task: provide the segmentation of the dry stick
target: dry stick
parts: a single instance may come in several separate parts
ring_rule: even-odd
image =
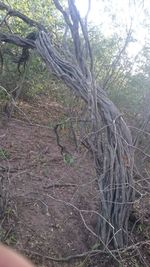
[[[88,251],[80,254],[72,255],[62,258],[57,258],[43,255],[39,253],[34,251],[30,251],[25,249],[21,250],[28,253],[34,253],[32,254],[37,255],[49,260],[51,260],[57,262],[68,262],[75,259],[80,259],[84,258],[88,256],[92,257],[97,255],[98,254],[104,254],[102,253],[106,254],[106,252],[98,250]]]
[[[55,183],[56,184],[51,184],[47,186],[43,186],[43,189],[47,189],[55,187],[77,187],[78,185],[77,184],[67,183],[63,184]]]
[[[142,124],[141,128],[141,132],[140,130],[139,132],[135,138],[133,144],[135,145],[133,146],[138,145],[138,142],[142,134],[142,133],[146,128],[150,120],[150,112],[147,117]]]
[[[138,131],[139,132],[140,132],[149,136],[150,136],[150,133],[149,132],[137,127],[131,126],[130,125],[127,127],[132,128]]]
[[[13,104],[15,107],[16,108],[23,114],[29,124],[32,124],[30,120],[26,114],[16,105],[15,101],[5,88],[0,85],[0,89],[2,89],[5,93],[6,91],[6,93],[10,98],[11,99]]]
[[[147,157],[150,158],[150,154],[145,153],[142,149],[139,148],[134,145],[129,144],[125,139],[126,138],[124,138],[119,134],[117,133],[118,136],[125,142],[127,146],[137,150],[139,151]]]
[[[99,254],[108,255],[109,253],[105,251],[101,250],[92,250],[79,254],[71,255],[66,257],[58,258],[53,257],[49,256],[43,255],[40,253],[33,251],[25,249],[24,249],[20,251],[22,251],[27,253],[31,253],[38,256],[42,257],[48,260],[51,260],[57,262],[68,262],[72,260],[86,258],[87,256],[92,257],[93,257]],[[119,250],[121,254],[127,253],[128,251],[137,249],[137,247],[140,247],[146,245],[150,245],[150,240],[146,240],[148,241],[142,241],[134,244],[125,248],[126,249],[121,249]],[[112,250],[111,252],[115,254],[116,253],[118,253],[118,250]]]
[[[83,187],[91,184],[96,181],[96,178],[95,178],[91,181],[86,183],[80,184],[67,183],[61,184],[51,184],[47,186],[42,187],[45,189],[46,189],[57,186],[60,187],[70,186],[77,187]]]

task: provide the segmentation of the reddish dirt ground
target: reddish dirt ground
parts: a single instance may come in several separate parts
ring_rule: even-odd
[[[96,228],[97,217],[91,211],[98,211],[98,194],[96,186],[95,175],[94,170],[90,156],[87,151],[77,152],[72,144],[66,141],[65,145],[72,154],[73,162],[69,163],[65,162],[56,143],[56,137],[53,131],[48,125],[57,121],[63,114],[63,110],[62,106],[48,100],[44,103],[40,100],[33,104],[26,103],[20,103],[20,108],[28,117],[33,123],[32,125],[22,120],[23,114],[17,115],[17,119],[13,118],[7,123],[3,122],[0,131],[0,165],[6,169],[3,175],[7,180],[7,189],[9,202],[5,214],[3,222],[4,228],[4,242],[20,251],[31,258],[38,266],[76,266],[80,267],[95,266],[120,266],[106,257],[98,257],[98,261],[91,261],[88,257],[84,260],[78,261],[72,261],[68,263],[57,263],[48,259],[46,256],[58,258],[85,252],[91,250],[95,245],[97,241],[87,228],[89,227],[94,232]],[[143,221],[139,224],[136,230],[137,242],[149,239],[150,233],[148,224],[150,212],[148,203],[149,199],[146,195],[142,203],[143,206],[138,206],[138,213],[142,212]],[[143,264],[134,256],[130,263],[125,262],[124,266],[149,266],[150,263],[149,258],[148,245],[141,248]],[[83,214],[84,218],[81,218],[80,210],[87,210],[91,212]]]

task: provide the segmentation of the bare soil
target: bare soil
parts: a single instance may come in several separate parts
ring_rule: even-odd
[[[0,171],[1,177],[7,181],[4,185],[7,192],[7,196],[8,202],[2,218],[0,235],[2,241],[20,251],[28,257],[39,266],[49,266],[53,267],[62,266],[76,266],[80,267],[95,266],[150,266],[150,260],[149,245],[140,246],[136,252],[127,255],[131,260],[125,260],[124,265],[120,265],[109,257],[97,255],[94,260],[88,257],[76,261],[75,259],[69,262],[56,262],[47,258],[49,257],[60,258],[83,253],[96,248],[97,240],[93,233],[95,233],[97,224],[97,215],[92,211],[98,211],[98,194],[93,164],[91,157],[85,149],[76,152],[74,144],[69,141],[66,128],[62,132],[64,144],[71,155],[72,162],[67,162],[61,154],[56,142],[56,137],[51,125],[53,125],[63,117],[65,113],[62,106],[50,99],[44,99],[40,98],[33,103],[19,103],[19,109],[23,111],[18,113],[8,122],[2,119],[0,130]],[[147,193],[141,201],[137,203],[135,208],[136,218],[139,218],[138,223],[132,222],[134,242],[142,242],[147,240],[148,245],[150,237],[150,215],[149,196]],[[89,212],[82,211],[82,217],[80,210],[85,210]]]

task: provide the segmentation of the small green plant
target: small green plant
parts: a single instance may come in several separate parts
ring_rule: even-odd
[[[54,128],[55,124],[53,122],[49,122],[48,125],[48,126],[52,131]]]
[[[0,148],[0,159],[6,159],[10,158],[10,154],[9,153],[6,149],[2,148]]]
[[[64,163],[68,165],[72,165],[74,162],[74,158],[72,157],[73,156],[68,153],[66,153],[63,155]]]
[[[91,250],[94,250],[99,248],[100,244],[101,243],[96,243],[92,246]]]
[[[17,239],[15,233],[10,233],[10,234],[5,241],[6,244],[9,245],[15,245],[17,243]]]
[[[0,100],[9,100],[10,99],[10,95],[6,88],[4,88],[4,87],[0,85]]]
[[[5,211],[5,215],[10,216],[15,215],[15,211],[10,207],[8,206]]]
[[[138,233],[143,233],[146,229],[146,225],[142,223],[140,223],[137,228]]]
[[[0,231],[0,241],[3,241],[3,238],[5,234],[5,230],[1,228]]]

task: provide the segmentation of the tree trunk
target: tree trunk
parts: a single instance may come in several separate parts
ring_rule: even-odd
[[[100,201],[100,212],[98,230],[99,236],[105,246],[112,245],[116,248],[120,248],[128,244],[128,224],[130,211],[134,200],[133,171],[133,161],[132,140],[130,132],[119,111],[113,103],[108,98],[105,92],[100,88],[96,88],[96,106],[93,113],[91,114],[92,120],[92,134],[88,141],[93,154],[97,176],[97,180],[98,184]],[[46,33],[41,32],[36,42],[37,50],[47,64],[49,69],[60,79],[61,78],[71,89],[75,90],[78,95],[83,98],[86,103],[89,104],[89,100],[88,93],[92,91],[93,82],[85,79],[80,70],[65,59],[61,57],[51,44],[51,40]]]

